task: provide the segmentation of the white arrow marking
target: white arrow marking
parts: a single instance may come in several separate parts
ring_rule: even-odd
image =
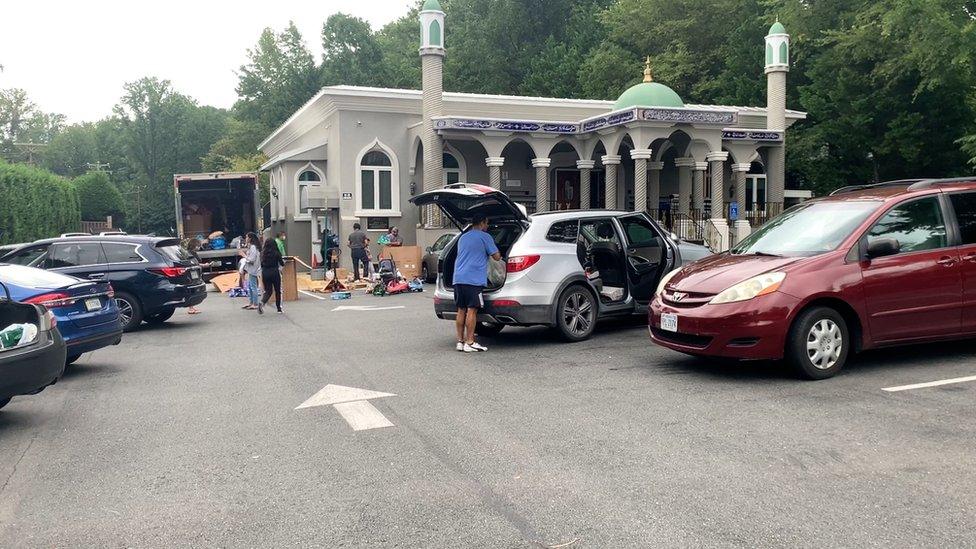
[[[383,414],[368,401],[355,401],[335,404],[334,407],[353,429],[355,431],[374,429],[395,426]]]
[[[296,410],[305,408],[332,405],[355,431],[394,426],[381,412],[368,402],[369,399],[396,396],[395,394],[330,384],[319,391],[296,408]]]
[[[402,309],[406,306],[390,306],[386,307],[368,306],[339,306],[331,310],[334,312],[337,311],[376,311],[398,309]]]

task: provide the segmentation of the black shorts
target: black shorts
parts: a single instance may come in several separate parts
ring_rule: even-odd
[[[456,284],[454,288],[454,293],[457,309],[480,309],[484,307],[482,292],[485,287],[465,284]]]

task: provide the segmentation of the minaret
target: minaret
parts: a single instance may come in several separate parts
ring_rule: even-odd
[[[445,54],[444,41],[444,23],[445,15],[438,0],[426,0],[419,14],[421,26],[421,43],[419,51],[422,63],[423,168],[424,190],[431,190],[439,188],[443,185],[443,145],[434,128],[433,118],[443,115],[442,97],[443,91],[443,63]]]
[[[789,36],[786,32],[785,27],[777,20],[770,28],[768,34],[765,38],[765,72],[767,76],[767,128],[781,131],[785,130],[786,90],[786,77],[789,70]]]

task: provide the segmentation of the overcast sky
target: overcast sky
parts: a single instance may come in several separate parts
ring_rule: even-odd
[[[170,80],[177,90],[193,97],[203,104],[229,108],[235,100],[236,71],[246,60],[246,49],[254,46],[263,28],[282,29],[290,19],[295,21],[312,52],[321,58],[321,26],[330,14],[341,11],[365,19],[376,29],[406,13],[411,0],[178,0],[155,2],[140,0],[13,0],[3,2],[3,23],[0,27],[0,88],[16,87],[25,89],[32,100],[44,111],[65,114],[70,122],[91,121],[107,116],[120,97],[123,83],[150,75]]]

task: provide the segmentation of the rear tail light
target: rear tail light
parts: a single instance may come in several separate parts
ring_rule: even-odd
[[[516,307],[521,305],[518,301],[509,299],[497,299],[499,300],[494,300],[490,302],[493,307]]]
[[[541,257],[540,255],[529,255],[525,256],[518,256],[508,257],[506,272],[511,273],[523,271],[527,269],[539,261]]]
[[[162,267],[164,268],[150,269],[148,270],[154,273],[159,274],[167,278],[176,278],[180,277],[186,273],[187,269],[186,267]]]
[[[73,305],[77,300],[66,293],[60,292],[54,292],[52,293],[44,294],[24,300],[25,303],[28,303],[42,305],[48,308],[60,307]]]
[[[51,311],[45,310],[40,319],[40,331],[48,331],[52,330],[56,327],[57,323],[56,318]]]

